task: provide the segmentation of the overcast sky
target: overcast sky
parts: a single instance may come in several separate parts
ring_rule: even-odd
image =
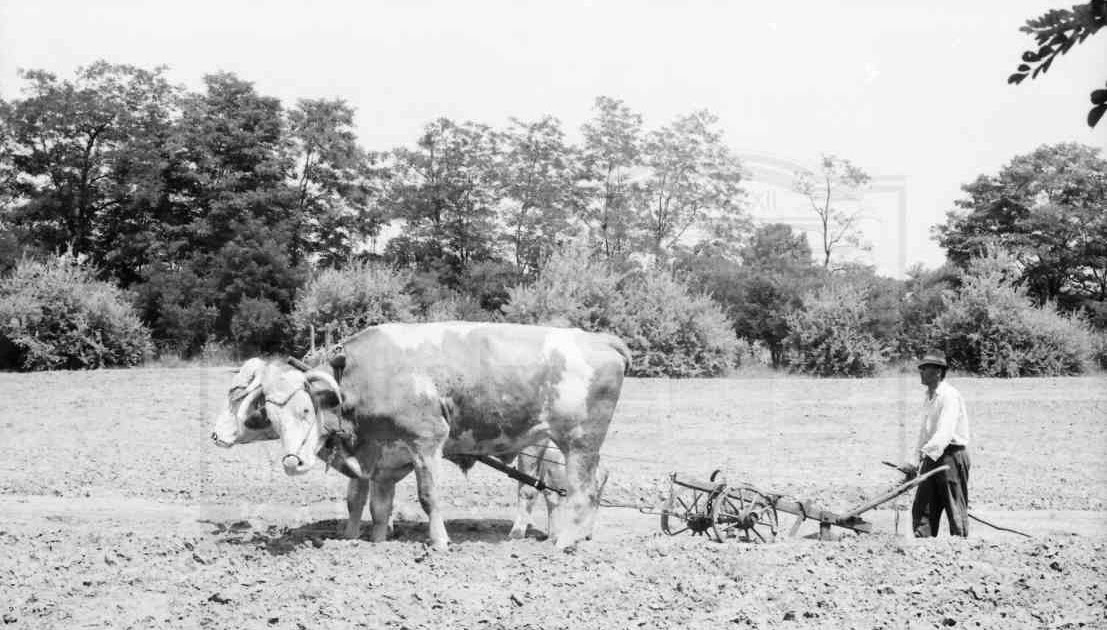
[[[740,154],[763,154],[806,164],[826,152],[844,156],[876,176],[903,176],[907,190],[906,239],[882,235],[880,271],[896,276],[902,264],[941,265],[942,253],[929,234],[960,195],[961,185],[1044,143],[1071,141],[1107,146],[1107,121],[1093,132],[1085,124],[1089,92],[1107,82],[1107,35],[1098,34],[1059,59],[1045,76],[1016,87],[1004,82],[1032,41],[1017,29],[1028,18],[1075,3],[1025,0],[972,0],[812,2],[654,2],[639,1],[458,2],[249,2],[232,0],[183,2],[0,0],[0,95],[9,100],[20,95],[17,69],[43,68],[69,79],[76,68],[99,59],[148,67],[169,65],[171,80],[197,90],[205,74],[225,69],[255,83],[258,91],[292,105],[298,98],[339,97],[357,107],[361,143],[372,151],[413,144],[424,124],[440,116],[501,126],[510,115],[529,120],[549,113],[561,119],[574,141],[598,94],[622,99],[653,127],[702,107],[719,115],[730,146]]]

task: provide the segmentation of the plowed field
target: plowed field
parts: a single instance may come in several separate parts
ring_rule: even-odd
[[[910,495],[866,514],[877,532],[817,542],[806,527],[798,538],[761,545],[660,534],[656,516],[616,507],[602,508],[596,539],[564,554],[535,535],[523,541],[507,541],[515,487],[496,472],[478,467],[466,475],[447,464],[443,489],[452,544],[449,553],[428,553],[425,526],[410,478],[399,485],[396,536],[385,544],[336,538],[344,514],[345,479],[321,468],[299,479],[284,477],[276,442],[220,450],[208,441],[211,418],[225,399],[229,369],[142,370],[0,375],[0,611],[5,628],[716,628],[1107,627],[1107,378],[997,380],[951,379],[967,398],[973,431],[970,512],[991,522],[1032,534],[1030,539],[973,523],[970,539],[915,540],[906,536]],[[902,460],[914,438],[921,388],[914,376],[870,380],[750,379],[678,381],[629,379],[604,449],[604,465],[612,472],[604,497],[613,503],[658,506],[672,470],[705,478],[713,471],[841,511],[877,495],[900,480],[880,460]]]

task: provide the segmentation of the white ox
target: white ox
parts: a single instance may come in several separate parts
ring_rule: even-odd
[[[213,439],[224,447],[277,435],[284,449],[283,468],[292,476],[311,470],[318,455],[349,476],[347,536],[357,536],[365,503],[369,496],[373,542],[386,539],[396,483],[414,469],[420,502],[428,516],[431,545],[442,550],[448,545],[436,484],[442,458],[467,466],[475,455],[490,455],[510,463],[525,447],[550,439],[565,454],[565,497],[552,514],[550,537],[562,549],[592,535],[601,486],[597,479],[599,453],[620,394],[624,372],[631,359],[626,345],[615,336],[570,329],[495,323],[446,322],[421,324],[387,324],[369,328],[342,342],[345,365],[340,375],[328,364],[306,371],[275,372],[257,359],[246,362],[232,386],[227,409],[217,420]],[[335,439],[342,426],[348,439]]]

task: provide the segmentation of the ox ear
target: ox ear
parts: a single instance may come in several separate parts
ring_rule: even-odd
[[[309,370],[305,375],[310,391],[318,406],[325,409],[332,409],[338,407],[342,404],[342,393],[339,384],[330,374],[317,370]]]

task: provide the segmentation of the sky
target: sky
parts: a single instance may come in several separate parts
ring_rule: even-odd
[[[1092,131],[1085,124],[1089,92],[1107,82],[1107,35],[1100,34],[1075,47],[1043,76],[1015,87],[1005,84],[1033,40],[1017,30],[1026,20],[1075,1],[988,0],[876,1],[758,3],[711,1],[513,1],[301,2],[221,0],[173,3],[108,0],[85,2],[0,0],[0,98],[20,97],[19,69],[44,69],[69,79],[77,68],[99,59],[145,67],[168,66],[171,81],[199,90],[204,74],[229,70],[289,106],[301,98],[342,98],[356,108],[360,142],[370,151],[413,144],[425,124],[441,116],[502,126],[512,117],[529,120],[549,114],[558,117],[574,141],[599,95],[621,99],[653,129],[700,108],[718,115],[727,145],[751,163],[812,165],[824,152],[845,157],[872,175],[886,192],[872,195],[867,233],[875,248],[871,260],[884,275],[899,276],[914,263],[936,268],[945,257],[930,233],[962,195],[959,187],[1044,144],[1072,141],[1107,147],[1107,121]],[[802,216],[802,200],[764,180],[753,167],[750,190],[754,213]]]

